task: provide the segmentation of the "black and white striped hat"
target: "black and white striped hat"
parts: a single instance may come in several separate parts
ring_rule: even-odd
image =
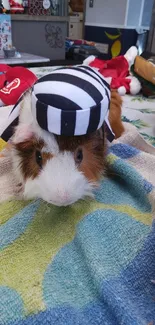
[[[79,136],[91,133],[99,129],[103,124],[105,122],[108,131],[108,139],[112,142],[114,135],[108,121],[110,97],[110,89],[109,85],[102,76],[95,70],[84,65],[75,67],[63,68],[58,69],[38,80],[33,87],[32,94],[32,113],[34,118],[38,123],[41,128],[52,133],[57,135],[74,136]],[[16,105],[16,111],[18,111],[18,105]],[[14,109],[11,113],[15,115]],[[4,139],[3,135],[0,136]]]

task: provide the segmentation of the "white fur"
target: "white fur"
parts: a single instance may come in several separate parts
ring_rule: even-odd
[[[33,118],[31,110],[31,95],[32,91],[31,90],[27,92],[24,96],[24,98],[22,102],[21,101],[21,106],[19,119],[20,123],[25,123],[29,124],[29,125],[33,123]]]
[[[73,154],[70,152],[60,152],[55,136],[41,129],[37,123],[33,119],[31,111],[31,101],[29,95],[27,95],[23,102],[19,120],[19,124],[16,129],[13,139],[13,143],[18,143],[28,139],[33,135],[39,139],[44,139],[45,145],[41,152],[48,152],[52,153],[54,157],[48,160],[46,164],[40,172],[39,176],[34,179],[29,179],[25,182],[20,168],[21,160],[16,149],[12,148],[12,156],[14,172],[18,181],[24,184],[24,197],[27,199],[40,198],[52,204],[59,206],[65,206],[70,205],[86,196],[93,197],[92,191],[95,184],[89,182],[82,172],[79,171],[75,163]]]
[[[37,122],[37,121],[34,120],[31,109],[31,94],[29,91],[24,97],[24,99],[21,105],[21,107],[18,126],[16,128],[15,133],[13,137],[13,143],[17,144],[18,143],[22,142],[29,139],[33,136],[34,136],[39,139],[43,139],[46,144],[46,147],[44,147],[44,151],[49,152],[51,152],[52,154],[57,154],[59,150],[58,146],[53,135],[48,132],[41,129]],[[52,152],[51,151],[51,147],[52,148]]]
[[[14,133],[13,141],[15,144],[20,143],[26,140],[28,140],[33,136],[33,132],[31,127],[27,124],[21,123],[16,127],[15,135]]]
[[[24,195],[26,199],[34,198],[38,197],[52,204],[59,206],[65,206],[70,205],[86,196],[92,196],[93,184],[90,184],[83,174],[79,172],[75,164],[73,154],[69,152],[63,152],[49,160],[37,178],[33,180],[32,179],[26,180],[25,186]]]

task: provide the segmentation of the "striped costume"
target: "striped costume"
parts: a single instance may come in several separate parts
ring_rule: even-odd
[[[109,141],[113,141],[114,135],[108,121],[110,98],[110,89],[109,85],[103,77],[95,70],[87,66],[79,66],[66,68],[62,68],[55,70],[51,73],[39,79],[32,88],[32,112],[34,119],[36,119],[40,127],[45,130],[57,135],[72,136],[77,136],[89,134],[99,129],[105,122]],[[21,98],[11,111],[7,124],[1,136],[6,142],[12,136],[13,128],[18,122]]]

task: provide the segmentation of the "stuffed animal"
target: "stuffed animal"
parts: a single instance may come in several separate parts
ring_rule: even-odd
[[[11,14],[19,14],[24,13],[24,9],[22,0],[9,0],[10,4]]]
[[[93,197],[93,190],[97,185],[101,178],[104,172],[105,160],[105,155],[107,143],[106,138],[111,142],[116,137],[120,136],[124,129],[121,120],[121,100],[119,95],[115,92],[111,93],[109,85],[102,76],[92,68],[83,66],[79,67],[61,68],[38,80],[33,87],[32,91],[26,93],[13,109],[1,134],[2,139],[8,141],[11,137],[11,152],[14,171],[17,182],[21,184],[21,190],[22,194],[25,199],[36,198],[41,198],[52,204],[60,206],[65,206],[70,205],[86,196]]]
[[[130,74],[130,68],[134,62],[138,52],[136,47],[132,46],[126,53],[124,56],[119,56],[114,58],[110,60],[102,60],[93,56],[88,57],[83,63],[84,65],[88,65],[91,67],[96,68],[106,79],[107,77],[110,84],[111,89],[117,89],[117,90],[120,95],[124,95],[127,93],[131,93],[129,94],[135,95],[139,93],[141,89],[141,85],[138,79]]]
[[[142,86],[142,94],[147,97],[155,98],[155,57],[153,56],[152,56],[147,60],[140,56],[137,56],[135,60],[134,64],[131,68],[131,70],[133,74],[140,82]]]

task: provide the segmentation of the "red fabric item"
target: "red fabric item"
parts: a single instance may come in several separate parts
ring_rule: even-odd
[[[99,68],[99,72],[105,77],[110,77],[115,78],[119,77],[124,78],[128,76],[129,72],[129,65],[127,61],[124,56],[119,56],[110,60],[105,60],[97,59],[97,58],[92,62],[89,65],[92,67]]]
[[[6,82],[6,74],[4,73],[0,73],[0,89],[4,87]]]
[[[11,70],[11,67],[5,64],[0,64],[0,72],[5,72],[9,70],[10,68]]]
[[[0,75],[0,84],[2,87],[2,89],[0,89],[0,98],[5,105],[15,105],[20,96],[28,89],[33,86],[33,84],[37,81],[37,77],[30,71],[27,69],[23,67],[16,67],[12,68],[10,66],[4,75]],[[7,83],[8,84],[4,86],[4,80],[5,78],[5,83]]]
[[[129,74],[129,66],[128,62],[124,56],[119,56],[110,60],[103,60],[96,58],[89,64],[92,67],[99,69],[99,72],[106,78],[110,77],[112,78],[111,83],[111,85],[110,85],[112,89],[117,89],[123,86],[126,88],[126,92],[129,93],[130,93],[130,85],[131,79],[126,79],[126,78]]]
[[[130,93],[130,85],[131,79],[127,78],[113,78],[111,84],[111,88],[113,89],[117,89],[121,87],[122,86],[124,86],[126,88],[126,92],[129,93]]]
[[[6,82],[6,73],[10,68],[8,65],[4,64],[0,64],[0,89],[4,87]]]
[[[9,0],[10,6],[11,14],[14,14],[19,13],[19,14],[24,12],[24,8],[23,5],[18,2],[18,0]]]

